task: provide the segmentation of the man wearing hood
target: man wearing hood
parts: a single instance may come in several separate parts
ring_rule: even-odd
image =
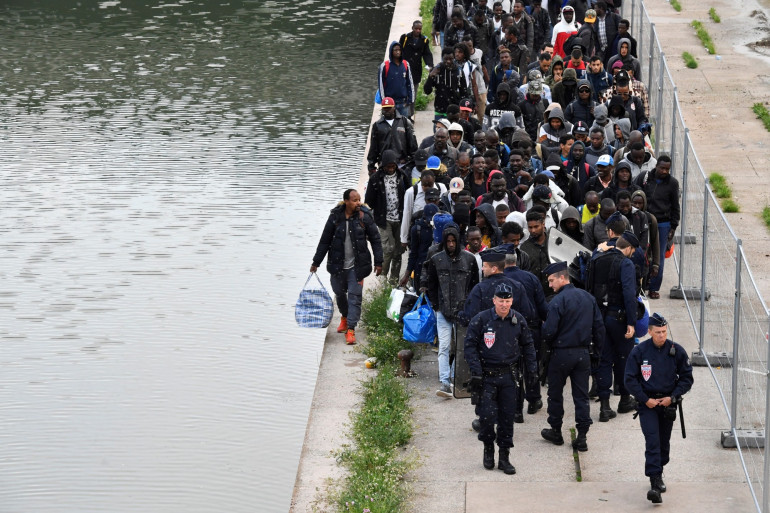
[[[571,135],[572,125],[566,122],[562,109],[558,104],[550,108],[550,113],[546,112],[548,122],[542,125],[538,133],[538,141],[550,149],[558,148],[560,143],[561,137],[565,135]]]
[[[554,54],[560,56],[563,60],[566,55],[563,46],[567,39],[572,35],[578,33],[578,26],[575,22],[574,18],[575,14],[575,9],[571,6],[567,5],[561,9],[561,21],[555,24],[553,29],[551,42],[554,47]]]
[[[629,39],[631,47],[629,52],[633,57],[638,58],[637,49],[637,41],[630,33],[630,21],[626,19],[621,19],[618,24],[618,31],[607,50],[605,53],[605,60],[607,60],[618,53],[619,44],[621,39]]]
[[[553,180],[564,193],[564,199],[571,206],[576,207],[581,204],[584,195],[582,194],[580,185],[577,179],[566,172],[566,169],[562,163],[559,155],[550,155],[547,160],[546,165],[546,170],[551,171],[554,176]]]
[[[448,130],[449,139],[447,144],[454,148],[460,153],[467,153],[471,151],[471,147],[468,143],[464,141],[464,131],[462,126],[458,123],[452,123]]]
[[[511,97],[510,87],[508,83],[500,83],[497,87],[495,100],[486,107],[484,122],[484,126],[488,129],[492,129],[496,128],[504,114],[508,113],[510,116],[506,124],[507,128],[512,120],[511,128],[515,129],[518,125],[517,119],[521,119],[522,114],[520,108]]]
[[[363,280],[372,273],[372,252],[374,256],[374,269],[377,277],[382,273],[383,256],[379,233],[374,220],[368,208],[362,207],[360,194],[354,189],[347,189],[343,195],[343,201],[332,209],[325,225],[311,265],[310,272],[315,273],[328,253],[327,267],[342,319],[336,332],[345,334],[347,344],[351,345],[356,343],[355,328],[360,317],[363,286]],[[367,242],[371,245],[371,254]]]
[[[594,122],[589,129],[599,128],[604,131],[604,139],[607,144],[611,145],[615,138],[614,125],[609,119],[607,104],[603,103],[598,103],[594,110]]]
[[[436,95],[434,101],[435,119],[446,117],[447,107],[451,104],[458,104],[462,98],[471,96],[472,92],[468,90],[465,79],[462,74],[461,70],[457,67],[454,58],[454,53],[452,49],[446,48],[442,50],[442,62],[437,66],[433,68],[425,82],[423,87],[425,94],[430,95],[436,88]]]
[[[481,231],[482,235],[482,244],[491,249],[497,246],[501,243],[501,232],[498,226],[494,209],[491,203],[480,203],[473,212],[475,224]]]
[[[618,44],[618,53],[610,58],[607,63],[607,68],[612,69],[614,63],[621,60],[623,64],[631,64],[635,76],[641,76],[641,67],[639,62],[630,52],[630,40],[624,37],[619,39]]]
[[[576,242],[582,245],[583,241],[583,232],[578,211],[575,207],[570,206],[563,212],[559,227],[560,231],[568,236]]]
[[[520,102],[519,106],[521,110],[524,127],[531,140],[540,142],[538,136],[538,129],[539,125],[542,121],[544,113],[548,105],[547,101],[542,97],[543,91],[543,87],[542,82],[536,80],[529,82],[526,96],[524,101]]]
[[[412,123],[395,109],[395,101],[389,97],[385,97],[382,101],[381,111],[382,115],[379,120],[372,124],[369,150],[367,154],[368,169],[370,174],[374,172],[376,168],[380,164],[383,153],[387,150],[395,151],[399,163],[403,164],[410,160],[417,150],[417,144]]]
[[[562,80],[552,87],[552,101],[558,103],[564,110],[577,96],[577,72],[571,68],[566,68],[563,73]]]
[[[487,98],[490,104],[495,102],[497,98],[497,90],[502,83],[507,83],[506,76],[507,73],[516,73],[515,82],[519,81],[518,73],[512,68],[511,61],[511,52],[506,48],[500,52],[500,62],[495,66],[493,68],[489,78],[489,84]],[[508,85],[509,98],[510,100],[510,83]]]
[[[613,87],[605,92],[605,101],[609,97],[609,110],[610,118],[617,117],[627,117],[630,122],[632,130],[636,130],[640,124],[649,122],[647,116],[643,99],[639,96],[634,95],[631,89],[631,78],[628,72],[622,70],[615,75]],[[618,111],[614,111],[614,107],[619,104],[622,105],[625,112],[624,116]]]
[[[680,221],[679,182],[670,175],[671,161],[669,155],[661,155],[658,159],[655,169],[643,173],[636,177],[635,182],[644,191],[648,201],[647,210],[657,218],[658,226],[660,253],[660,264],[659,273],[649,281],[649,299],[658,299],[664,269],[665,253],[672,243],[676,229]]]
[[[390,273],[390,280],[394,283],[399,281],[403,249],[400,243],[400,228],[403,209],[403,199],[406,190],[409,186],[407,176],[398,168],[397,155],[393,150],[386,150],[383,154],[381,168],[370,177],[365,195],[365,202],[372,210],[374,219],[379,231],[383,254],[383,275],[387,278]]]
[[[611,198],[617,203],[618,194],[625,191],[630,194],[641,188],[632,182],[632,175],[630,163],[626,160],[621,160],[614,172],[614,176],[609,184],[600,194],[601,198]],[[610,157],[602,157],[609,161]]]
[[[630,151],[631,147],[638,142],[644,144],[643,134],[637,130],[631,130],[630,120],[626,118],[621,118],[611,123],[613,130],[614,138],[611,144],[616,149],[613,158],[617,163],[623,159],[625,154]]]
[[[594,116],[593,112],[597,104],[592,98],[593,93],[591,84],[588,80],[582,79],[577,82],[577,87],[578,93],[577,98],[570,103],[564,111],[564,115],[567,121],[573,124],[573,125],[580,121],[584,122],[587,127],[592,125],[594,121]]]
[[[441,250],[432,256],[428,268],[428,282],[427,287],[428,295],[436,309],[437,327],[439,341],[438,364],[440,387],[436,394],[441,397],[453,397],[449,356],[455,320],[458,312],[463,309],[466,298],[471,290],[478,282],[478,270],[475,257],[462,249],[459,232],[455,224],[450,224],[443,229]]]
[[[585,148],[586,162],[595,167],[597,162],[601,156],[606,155],[611,157],[614,150],[612,147],[606,144],[605,136],[605,132],[603,128],[594,124],[590,130],[589,135],[590,144]]]
[[[504,112],[500,118],[498,123],[494,128],[499,134],[500,141],[508,146],[510,150],[515,132],[522,127],[521,114],[518,105],[512,105],[517,109],[513,112]]]
[[[558,83],[562,81],[564,69],[564,63],[562,58],[558,55],[553,55],[550,67],[549,72],[544,79],[544,84],[552,88]],[[553,101],[551,96],[551,100],[549,100],[549,103]]]
[[[660,266],[660,245],[659,241],[657,220],[654,215],[646,211],[647,207],[647,201],[645,193],[641,190],[637,190],[631,194],[632,205],[639,211],[646,215],[649,228],[649,244],[645,256],[645,260],[649,266],[649,272],[643,278],[642,288],[648,290],[649,280],[657,276]]]
[[[641,175],[656,168],[657,161],[652,155],[642,142],[636,142],[631,145],[630,150],[623,155],[623,159],[628,161],[632,176],[632,180]]]
[[[401,46],[397,41],[393,41],[390,46],[389,53],[389,59],[379,66],[379,89],[381,98],[391,97],[395,102],[396,109],[403,116],[408,117],[412,115],[415,98],[415,91],[412,79],[412,75],[407,62],[402,57],[402,51]]]
[[[585,146],[583,142],[579,141],[575,141],[572,146],[567,161],[565,165],[567,173],[576,178],[578,181],[582,191],[585,192],[585,184],[591,177],[596,175],[596,169],[589,165],[585,159]]]

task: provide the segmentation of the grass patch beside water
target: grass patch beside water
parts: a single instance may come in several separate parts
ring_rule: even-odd
[[[766,129],[766,130],[770,131],[770,114],[764,104],[760,103],[755,103],[752,108],[753,111],[757,116],[763,123]]]
[[[365,354],[378,358],[376,375],[361,383],[362,402],[359,410],[351,413],[350,434],[353,444],[342,448],[337,454],[338,461],[349,473],[333,496],[338,512],[376,513],[399,513],[406,510],[409,489],[404,480],[404,476],[415,464],[415,458],[404,452],[403,448],[410,442],[413,432],[412,413],[409,403],[409,393],[404,379],[396,376],[396,355],[399,350],[410,345],[401,339],[401,325],[386,317],[386,307],[391,287],[379,287],[367,298],[362,307],[362,321],[366,327],[367,345],[362,348]]]
[[[694,20],[691,22],[691,26],[696,30],[696,34],[708,52],[708,53],[713,55],[717,53],[716,52],[714,44],[708,32],[704,26],[700,21]]]
[[[717,13],[714,7],[709,8],[709,15],[712,20],[716,23],[721,23],[721,19],[719,15]]]
[[[682,57],[685,62],[686,66],[691,69],[695,69],[699,66],[695,58],[688,52],[683,52]]]

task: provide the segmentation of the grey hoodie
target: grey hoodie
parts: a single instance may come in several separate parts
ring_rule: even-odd
[[[615,139],[613,124],[609,122],[608,111],[606,104],[600,103],[594,107],[594,114],[595,118],[594,122],[589,129],[589,131],[596,127],[604,129],[605,133],[605,142],[609,143]]]

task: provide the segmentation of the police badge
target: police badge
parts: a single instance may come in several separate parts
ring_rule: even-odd
[[[487,347],[487,348],[491,348],[495,342],[495,333],[493,332],[487,332],[485,333],[484,334],[484,342]]]
[[[645,381],[649,381],[650,378],[652,373],[652,366],[645,360],[641,366],[641,369],[642,375]]]

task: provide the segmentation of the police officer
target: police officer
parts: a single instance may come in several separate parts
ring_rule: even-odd
[[[650,478],[651,488],[647,493],[647,499],[656,504],[662,502],[661,494],[667,490],[662,478],[663,467],[669,462],[670,440],[673,424],[676,417],[675,406],[682,401],[682,396],[690,390],[694,382],[691,364],[684,348],[667,338],[667,320],[655,312],[649,319],[649,333],[651,338],[642,342],[631,351],[626,364],[624,380],[626,388],[638,401],[638,413],[646,444],[645,457],[645,475]]]
[[[541,341],[540,328],[547,315],[548,307],[540,281],[534,274],[519,268],[519,255],[516,251],[516,246],[510,242],[496,247],[495,249],[506,252],[504,275],[511,280],[520,284],[524,287],[528,300],[532,307],[529,313],[519,310],[525,317],[528,327],[531,332],[535,348],[538,366],[541,360]],[[539,381],[536,376],[527,376],[526,383],[526,397],[528,404],[527,414],[534,414],[541,409],[543,405]],[[517,406],[517,416],[523,417],[523,390],[520,388]]]
[[[543,340],[550,354],[545,357],[549,365],[542,370],[547,373],[548,387],[548,422],[552,428],[542,430],[540,436],[558,446],[564,443],[561,429],[564,412],[563,401],[563,389],[569,376],[571,384],[577,431],[577,436],[572,445],[575,450],[588,451],[586,436],[592,421],[590,414],[588,387],[592,359],[597,359],[604,340],[605,330],[600,311],[594,298],[584,290],[576,288],[569,282],[569,273],[566,261],[549,265],[545,270],[549,284],[556,294],[548,306],[548,314],[542,329]]]
[[[525,316],[531,315],[532,307],[529,303],[525,289],[522,285],[505,277],[503,273],[505,265],[505,251],[495,248],[481,252],[483,281],[474,286],[466,299],[463,311],[457,314],[458,321],[464,326],[468,326],[470,320],[481,311],[487,310],[493,306],[493,297],[497,286],[502,282],[508,284],[513,292],[513,309]],[[514,416],[515,423],[524,423],[523,413],[517,411]],[[477,419],[472,422],[473,429],[477,431],[480,429],[480,423]],[[477,404],[477,414],[479,413]]]
[[[518,363],[522,353],[527,371],[534,374],[537,367],[532,339],[525,320],[521,314],[512,309],[513,289],[506,280],[496,285],[493,301],[494,306],[474,316],[469,325],[465,339],[464,354],[471,372],[470,388],[476,393],[480,393],[479,409],[481,426],[478,438],[484,443],[483,466],[489,470],[494,468],[494,441],[499,447],[499,457],[498,468],[509,474],[515,474],[516,470],[509,460],[510,449],[513,445],[513,433],[514,413],[516,408]],[[497,433],[495,433],[495,422],[497,422]]]
[[[596,300],[603,314],[606,336],[597,373],[598,379],[598,395],[601,403],[599,422],[606,422],[618,415],[610,408],[609,400],[612,393],[613,373],[614,366],[615,383],[619,385],[621,399],[618,405],[618,412],[623,413],[633,411],[636,405],[623,384],[622,380],[626,359],[634,345],[635,326],[637,318],[637,294],[634,265],[629,258],[635,251],[639,243],[632,231],[626,231],[617,240],[615,246],[594,255],[589,265],[589,274],[586,288]]]

